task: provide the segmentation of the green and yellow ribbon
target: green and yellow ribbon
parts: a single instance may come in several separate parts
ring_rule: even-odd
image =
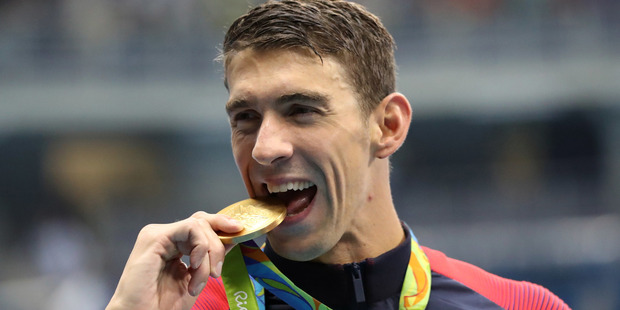
[[[306,310],[326,310],[330,308],[300,289],[281,272],[277,268],[255,242],[251,240],[236,245],[227,255],[223,268],[222,277],[229,304],[230,310],[258,310],[265,309],[264,299],[261,293],[263,287],[295,309]],[[399,304],[399,310],[421,310],[426,308],[430,296],[431,274],[429,261],[417,242],[417,240],[411,231],[411,254],[403,284]]]

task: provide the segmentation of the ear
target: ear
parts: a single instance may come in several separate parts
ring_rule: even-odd
[[[374,127],[373,139],[375,146],[375,156],[378,158],[386,158],[396,152],[404,142],[409,129],[412,115],[411,107],[406,97],[399,93],[392,93],[384,98],[372,113],[372,117],[376,123]]]

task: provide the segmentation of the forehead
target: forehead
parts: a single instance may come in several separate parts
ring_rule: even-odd
[[[237,53],[230,58],[226,67],[226,78],[230,99],[234,100],[241,97],[260,97],[277,96],[287,93],[307,91],[333,93],[346,91],[351,92],[352,88],[345,78],[344,68],[336,61],[328,57],[320,58],[304,50],[296,49],[258,51],[247,49]]]

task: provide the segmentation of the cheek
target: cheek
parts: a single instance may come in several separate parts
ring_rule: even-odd
[[[255,197],[256,195],[251,183],[250,178],[249,172],[252,158],[251,155],[251,148],[248,149],[247,144],[244,148],[244,144],[241,144],[233,142],[232,145],[232,151],[234,159],[241,177],[246,188],[247,192],[250,197]]]
[[[246,171],[250,161],[252,157],[252,145],[248,141],[244,141],[241,139],[236,140],[232,139],[231,146],[233,156],[236,164],[243,176],[243,171]]]

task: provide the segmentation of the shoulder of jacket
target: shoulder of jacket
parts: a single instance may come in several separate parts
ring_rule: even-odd
[[[442,252],[421,246],[429,260],[432,271],[459,282],[505,309],[549,310],[562,310],[571,309],[561,299],[547,289],[539,285],[525,281],[517,281],[504,278],[488,272],[474,265],[448,257]]]

